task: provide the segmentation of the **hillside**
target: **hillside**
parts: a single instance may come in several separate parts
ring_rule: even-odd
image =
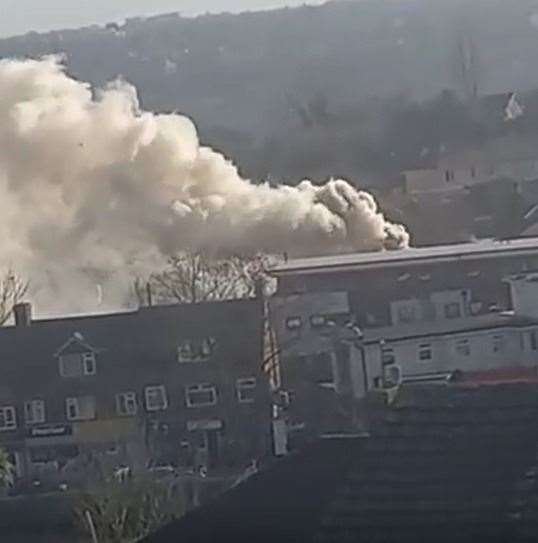
[[[247,175],[292,178],[303,175],[322,177],[331,173],[354,177],[380,170],[386,157],[376,144],[376,137],[386,129],[381,121],[391,103],[431,98],[447,88],[464,93],[472,82],[482,94],[512,89],[527,90],[538,86],[538,8],[533,0],[381,0],[349,1],[342,0],[315,7],[290,8],[258,13],[207,15],[191,19],[172,14],[144,19],[130,19],[121,23],[39,34],[33,33],[0,41],[0,57],[40,55],[65,52],[71,73],[100,86],[120,75],[138,86],[144,107],[159,111],[179,110],[195,118],[204,139],[236,157]],[[466,65],[467,75],[463,78],[461,66]]]

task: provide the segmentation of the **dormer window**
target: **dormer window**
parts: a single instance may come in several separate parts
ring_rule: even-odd
[[[293,317],[288,317],[286,320],[286,326],[288,330],[292,331],[296,331],[301,329],[302,325],[302,320],[300,316],[291,316]]]
[[[216,345],[216,340],[212,337],[207,337],[197,341],[191,340],[185,340],[180,343],[177,348],[177,358],[179,363],[196,362],[208,361],[214,353]]]
[[[326,326],[327,324],[327,319],[325,315],[321,315],[317,314],[315,315],[311,315],[310,318],[310,323],[312,328],[321,328]]]
[[[96,362],[95,353],[91,352],[85,352],[81,353],[73,353],[60,355],[59,360],[60,376],[67,378],[71,378],[95,375],[96,373]]]

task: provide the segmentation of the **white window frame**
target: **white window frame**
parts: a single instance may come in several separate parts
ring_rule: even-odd
[[[216,342],[214,337],[209,336],[204,338],[199,342],[189,339],[183,340],[177,347],[177,361],[180,363],[192,363],[205,362],[211,359],[215,350]],[[189,353],[187,356],[184,349],[188,345]]]
[[[85,352],[81,354],[82,363],[83,375],[87,376],[96,374],[96,360],[95,353],[92,351],[88,352]]]
[[[381,349],[381,360],[382,366],[384,366],[391,365],[396,363],[396,356],[395,349],[392,347],[386,346],[382,346]]]
[[[0,426],[0,431],[11,431],[17,429],[16,410],[14,406],[0,406],[0,412],[2,412],[2,417],[4,421],[4,425]]]
[[[154,385],[150,386],[146,386],[144,390],[144,395],[145,405],[146,411],[150,412],[163,411],[168,408],[168,399],[166,389],[164,385]],[[163,401],[162,403],[163,405],[158,406],[154,406],[150,405],[150,396],[157,392],[160,394]]]
[[[303,325],[302,318],[301,316],[291,316],[287,318],[286,319],[286,328],[290,331],[297,331],[301,329]]]
[[[454,301],[451,301],[444,303],[443,309],[444,319],[454,319],[462,317],[462,312],[461,303]],[[457,308],[456,314],[451,314],[451,309],[455,309],[453,308]]]
[[[455,351],[457,355],[466,357],[470,357],[472,352],[470,340],[468,339],[460,339],[455,341]]]
[[[69,397],[65,399],[66,416],[67,420],[72,421],[81,421],[94,420],[96,417],[96,404],[95,397],[90,395],[85,396],[75,397]],[[82,401],[91,401],[92,405],[92,411],[91,415],[86,415],[81,413],[81,405]],[[74,407],[76,411],[75,415],[70,415],[70,407]]]
[[[119,416],[133,416],[137,414],[138,408],[136,393],[132,391],[116,393],[116,414]]]
[[[36,424],[40,424],[45,423],[46,418],[45,405],[44,400],[40,399],[35,399],[24,402],[24,411],[25,421],[27,425]]]
[[[256,398],[245,397],[242,395],[243,391],[249,391],[256,390],[257,386],[257,380],[253,376],[248,378],[243,378],[237,379],[236,384],[236,391],[237,399],[239,403],[254,403]]]
[[[433,345],[430,343],[423,343],[418,345],[418,358],[419,362],[424,363],[428,363],[432,361],[433,359]],[[426,354],[427,352],[428,356],[423,356],[423,354]]]
[[[207,407],[212,406],[217,404],[217,387],[208,383],[199,383],[201,384],[187,385],[185,388],[185,395],[186,403],[187,407],[192,408]],[[212,392],[213,400],[209,402],[197,403],[193,403],[190,397],[190,393],[197,393],[200,392]]]
[[[312,314],[309,319],[311,328],[316,329],[322,328],[326,326],[327,324],[328,319],[327,319],[326,315],[320,314]]]
[[[496,334],[492,336],[492,350],[494,354],[500,354],[504,353],[506,345],[505,336],[502,334]]]

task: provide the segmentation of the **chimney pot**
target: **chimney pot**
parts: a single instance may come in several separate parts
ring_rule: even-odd
[[[13,310],[16,327],[30,327],[32,320],[32,305],[29,303],[19,303],[13,306]]]

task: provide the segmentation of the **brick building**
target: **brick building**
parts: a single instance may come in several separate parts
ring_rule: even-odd
[[[50,472],[53,479],[75,480],[124,465],[139,469],[149,464],[171,464],[187,469],[205,468],[208,472],[239,471],[253,459],[262,459],[269,447],[270,396],[266,379],[262,371],[262,306],[258,300],[149,307],[133,312],[32,321],[30,305],[15,307],[15,326],[0,328],[0,445],[12,454],[20,481],[27,481]]]

